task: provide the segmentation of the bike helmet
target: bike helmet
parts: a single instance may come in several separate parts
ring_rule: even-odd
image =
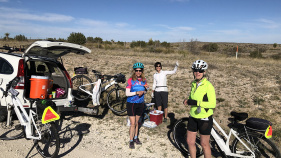
[[[141,68],[142,70],[144,67],[144,65],[142,63],[138,62],[133,65],[133,69]]]
[[[205,70],[203,71],[207,70],[208,66],[208,65],[205,61],[201,60],[196,60],[192,65],[191,69],[192,68],[194,70]]]

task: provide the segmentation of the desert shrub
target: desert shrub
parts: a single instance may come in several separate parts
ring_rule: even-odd
[[[94,39],[94,43],[99,43],[99,44],[103,43],[103,39],[99,37],[95,37]]]
[[[262,53],[260,51],[256,50],[251,52],[250,53],[250,57],[253,58],[262,58]]]
[[[82,45],[80,44],[85,44],[86,42],[86,36],[85,38],[84,34],[77,32],[79,33],[75,33],[73,31],[67,39],[67,41],[71,43],[79,44]]]
[[[280,60],[281,58],[281,53],[279,53],[277,54],[273,55],[270,57],[276,60]]]
[[[124,46],[126,44],[123,42],[119,41],[118,40],[117,45]]]
[[[86,41],[90,43],[93,43],[94,42],[94,38],[92,37],[87,37]]]
[[[275,49],[277,47],[277,43],[274,43],[273,46]]]
[[[165,50],[164,49],[157,47],[150,47],[149,50],[149,52],[157,53],[161,53]]]
[[[141,48],[145,48],[147,44],[146,43],[145,41],[132,41],[130,45],[131,48],[140,47]]]
[[[60,42],[64,42],[67,41],[63,38],[59,38],[58,41]]]
[[[17,35],[13,38],[17,41],[27,41],[27,38],[23,35],[19,34],[21,35]]]
[[[162,47],[169,48],[171,47],[171,44],[165,41],[160,44]]]
[[[112,45],[112,42],[110,41],[106,41],[108,40],[104,41],[104,44],[111,45]]]
[[[202,50],[204,50],[210,52],[216,52],[219,48],[217,43],[208,43],[210,44],[205,44],[202,46]]]

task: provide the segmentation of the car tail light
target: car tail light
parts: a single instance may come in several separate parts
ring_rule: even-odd
[[[15,89],[24,89],[24,60],[22,59],[19,60],[18,68],[18,72],[17,77],[21,78],[20,79],[20,80],[16,86],[15,85]]]
[[[65,74],[69,82],[70,86],[70,88],[73,88],[72,83],[70,76],[67,71],[64,71]]]

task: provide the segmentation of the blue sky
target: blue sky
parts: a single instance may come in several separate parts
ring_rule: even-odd
[[[188,42],[192,39],[205,42],[226,42],[249,43],[281,43],[281,0],[0,0],[0,37],[3,37],[6,32],[10,33],[10,37],[21,34],[29,38],[39,38],[43,39],[48,38],[67,38],[73,32],[81,32],[87,37],[100,37],[104,40],[110,40],[128,42],[140,40],[147,41],[150,39],[171,42],[180,42],[184,41]]]

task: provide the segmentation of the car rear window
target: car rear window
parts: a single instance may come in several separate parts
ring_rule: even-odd
[[[2,58],[0,58],[0,74],[11,74],[15,71],[14,70],[11,64],[6,60]]]

